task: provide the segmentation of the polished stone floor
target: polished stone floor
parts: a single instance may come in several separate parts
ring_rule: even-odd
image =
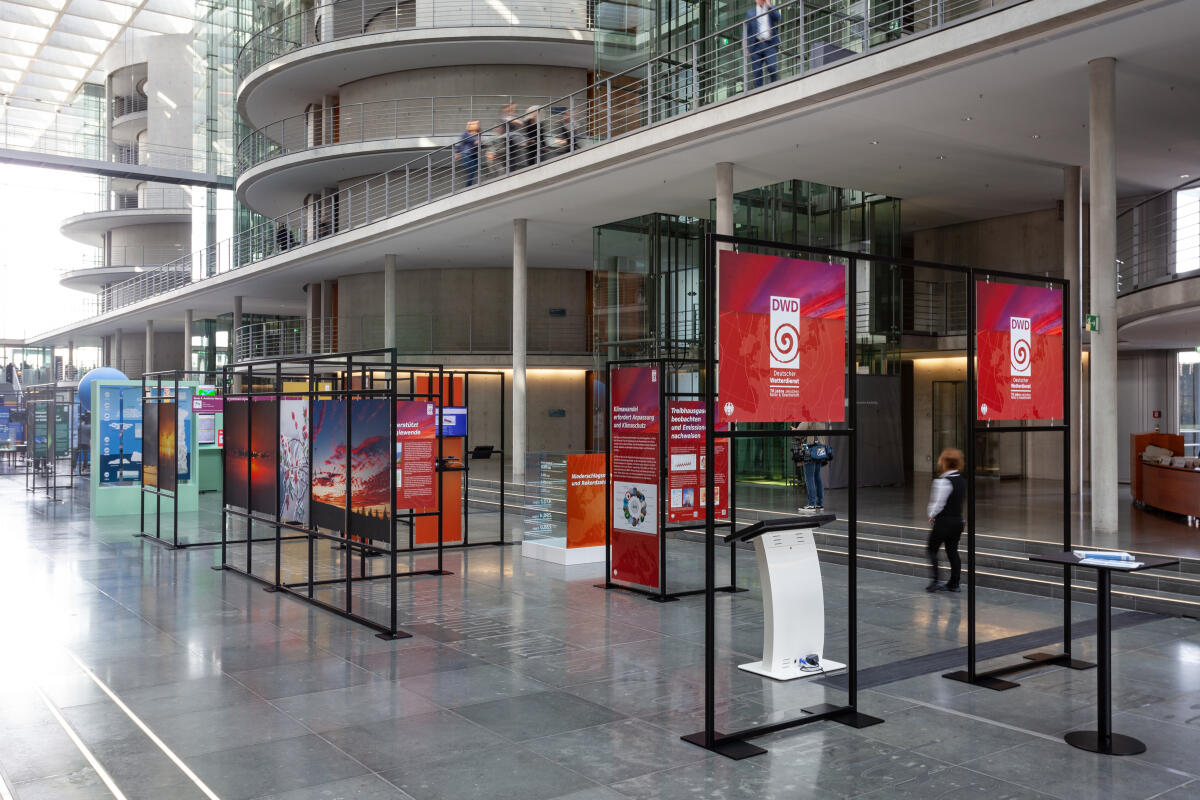
[[[213,571],[214,549],[174,551],[131,537],[137,519],[89,520],[85,503],[29,496],[17,479],[0,478],[0,565],[0,797],[34,798],[381,798],[525,800],[866,797],[879,798],[1200,798],[1200,622],[1160,617],[1115,632],[1115,728],[1148,742],[1142,756],[1115,759],[1081,752],[1061,742],[1062,732],[1094,724],[1095,673],[1046,668],[1024,675],[1021,688],[1001,694],[945,680],[934,672],[860,691],[860,708],[887,721],[859,731],[824,722],[763,737],[768,754],[734,763],[678,740],[702,726],[703,603],[699,597],[666,604],[595,588],[602,567],[563,568],[522,558],[518,547],[457,551],[446,558],[453,575],[401,581],[398,611],[412,639],[382,641],[363,628],[227,572]],[[743,569],[747,593],[718,596],[718,727],[728,729],[793,717],[816,702],[846,702],[845,693],[812,680],[775,683],[735,669],[760,655],[762,609],[756,581]],[[958,647],[964,642],[964,595],[926,594],[921,580],[866,570],[860,573],[860,665],[881,666]],[[983,589],[979,594],[979,636],[992,639],[1053,627],[1062,612],[1057,601]],[[845,567],[825,566],[827,656],[844,661],[847,640]],[[680,585],[699,578],[701,547],[680,540],[671,544],[669,568]],[[1075,618],[1090,619],[1092,608],[1078,603]],[[204,527],[204,517],[184,517],[184,526]],[[1076,649],[1087,657],[1094,643],[1083,638]]]

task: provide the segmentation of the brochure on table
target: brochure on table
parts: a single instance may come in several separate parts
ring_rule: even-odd
[[[104,380],[91,383],[91,406],[92,412],[91,441],[92,463],[89,478],[91,512],[94,517],[138,514],[140,504],[141,487],[139,481],[142,458],[142,430],[141,381]],[[187,445],[187,459],[179,467],[178,500],[180,512],[197,511],[198,497],[207,463],[199,454],[205,448],[197,446],[196,415],[191,411],[190,402],[196,383],[180,381],[179,386],[188,403],[186,407],[179,407],[180,428],[179,440]]]

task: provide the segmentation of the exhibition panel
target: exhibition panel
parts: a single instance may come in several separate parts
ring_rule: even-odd
[[[207,373],[172,370],[143,374],[140,385],[140,427],[135,424],[133,415],[126,416],[124,405],[130,397],[125,387],[97,385],[92,391],[100,393],[100,402],[117,406],[121,426],[133,424],[130,459],[141,458],[139,497],[139,536],[175,548],[216,545],[216,540],[185,541],[180,537],[179,515],[181,511],[195,511],[198,505],[200,467],[196,439],[196,414],[197,390]],[[152,533],[146,530],[146,494],[153,497],[154,526]],[[169,506],[171,533],[164,536],[162,524],[164,499]],[[118,487],[100,485],[95,492],[114,494]],[[109,428],[114,439],[117,431],[109,419]],[[126,443],[123,429],[120,446],[123,450]],[[114,501],[114,508],[119,510],[120,502]]]
[[[41,384],[25,387],[26,417],[30,426],[25,463],[25,483],[28,492],[43,492],[56,501],[60,492],[72,490],[74,483],[74,472],[71,455],[75,452],[79,408],[73,387],[60,387],[55,384]]]
[[[225,467],[225,499],[222,515],[221,566],[377,630],[383,639],[409,636],[398,628],[397,579],[442,574],[446,518],[459,519],[457,505],[451,513],[443,499],[458,498],[444,485],[447,473],[461,471],[460,460],[447,458],[441,410],[454,378],[437,365],[397,364],[392,350],[364,351],[316,357],[245,362],[225,369],[224,382],[226,406],[229,410]],[[432,532],[430,546],[416,547],[420,525]],[[418,551],[436,557],[436,566],[416,563]],[[231,538],[230,530],[241,526],[244,538]],[[255,535],[265,527],[269,535]]]
[[[667,566],[667,545],[669,532],[690,529],[701,517],[700,508],[712,491],[720,527],[734,529],[732,486],[728,442],[722,440],[711,458],[702,452],[703,434],[707,418],[701,398],[702,362],[685,359],[644,359],[607,362],[606,379],[609,423],[608,450],[607,556],[604,588],[635,591],[661,602],[704,592],[697,586],[671,590]],[[719,591],[736,592],[736,548],[730,547],[730,583]],[[710,486],[704,479],[711,471],[714,475]]]

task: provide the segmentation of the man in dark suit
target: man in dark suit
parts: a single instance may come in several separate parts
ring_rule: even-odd
[[[756,0],[756,5],[747,14],[744,26],[744,48],[749,58],[753,76],[753,87],[757,88],[776,79],[777,75],[777,63],[780,43],[779,28],[781,21],[781,12],[771,6],[770,0]]]

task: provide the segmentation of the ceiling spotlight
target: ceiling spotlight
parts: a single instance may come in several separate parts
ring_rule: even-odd
[[[1186,180],[1190,178],[1190,174],[1184,173],[1186,174],[1182,174],[1178,177],[1182,180]]]
[[[874,145],[878,145],[879,144],[879,140],[872,140],[871,139],[870,144]]]
[[[1035,133],[1031,135],[1032,139],[1036,140],[1040,139],[1040,134],[1036,133]]]
[[[937,160],[945,160],[945,156],[940,154],[936,156]]]
[[[968,122],[973,121],[973,117],[968,115],[969,116],[964,116],[961,121]]]

